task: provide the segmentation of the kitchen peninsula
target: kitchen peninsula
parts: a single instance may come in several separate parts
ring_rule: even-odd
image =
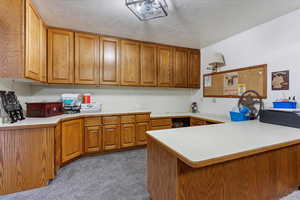
[[[297,189],[300,185],[299,172],[300,162],[299,158],[300,154],[300,130],[298,129],[262,123],[257,121],[251,121],[247,122],[235,123],[230,122],[216,125],[175,129],[169,130],[152,131],[148,132],[148,190],[152,199],[159,200],[226,200],[241,199],[245,200],[256,199],[263,200],[278,199],[288,194]]]

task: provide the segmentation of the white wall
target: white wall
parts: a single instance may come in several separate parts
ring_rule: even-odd
[[[299,64],[300,54],[300,27],[299,23],[300,19],[300,10],[293,12],[269,22],[215,44],[202,49],[202,70],[204,74],[209,72],[205,69],[208,65],[207,60],[208,56],[213,52],[220,52],[224,54],[226,62],[226,66],[221,70],[225,70],[250,66],[261,64],[268,64],[268,98],[265,102],[267,107],[271,106],[271,102],[276,99],[286,96],[296,96],[300,101],[300,68]],[[194,92],[192,99],[198,102],[201,111],[206,112],[212,112],[218,114],[227,114],[237,103],[237,99],[225,99],[217,98],[214,104],[212,98],[203,98],[203,90]],[[290,91],[271,91],[271,73],[272,72],[282,70],[290,70]]]

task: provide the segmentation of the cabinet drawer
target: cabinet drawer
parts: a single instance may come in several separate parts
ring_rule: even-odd
[[[118,116],[106,116],[108,117],[103,117],[103,124],[106,125],[115,125],[120,124],[120,117]]]
[[[152,127],[161,126],[171,126],[172,122],[173,121],[169,118],[164,118],[166,119],[152,119],[151,121],[151,125]]]
[[[197,119],[193,119],[192,117],[190,124],[191,122],[191,126],[198,126],[207,125],[207,122],[205,120]]]
[[[146,122],[150,120],[150,115],[148,114],[139,114],[141,115],[136,115],[136,122]]]
[[[121,122],[122,124],[127,123],[134,123],[135,121],[135,115],[128,115],[124,116],[121,116]]]
[[[87,117],[89,118],[85,118],[84,121],[84,125],[87,126],[95,126],[102,125],[102,118],[100,117]]]
[[[173,127],[166,125],[168,126],[161,126],[151,127],[151,130],[159,130],[170,129]]]

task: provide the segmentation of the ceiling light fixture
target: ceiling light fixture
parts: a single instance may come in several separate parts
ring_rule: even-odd
[[[135,14],[138,19],[142,21],[146,21],[157,18],[164,17],[168,15],[168,11],[167,13],[168,6],[165,0],[126,0],[126,6]]]

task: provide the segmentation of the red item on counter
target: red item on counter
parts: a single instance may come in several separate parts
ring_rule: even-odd
[[[83,103],[86,104],[90,104],[91,102],[91,95],[89,94],[84,94],[83,99]]]

